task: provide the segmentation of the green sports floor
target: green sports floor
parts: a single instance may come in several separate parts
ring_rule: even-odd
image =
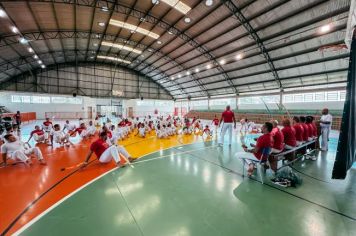
[[[303,184],[296,188],[285,188],[277,186],[268,181],[263,186],[255,176],[250,179],[242,177],[242,163],[233,155],[241,150],[239,141],[237,139],[230,149],[229,146],[218,147],[216,141],[184,145],[153,153],[142,158],[134,164],[134,168],[127,167],[113,170],[74,194],[44,215],[28,227],[17,233],[21,235],[86,235],[171,236],[246,235],[301,236],[307,235],[356,236],[356,169],[351,169],[346,180],[331,180],[331,174],[335,155],[336,141],[332,140],[328,154],[319,154],[317,161],[306,160],[296,163],[293,167],[303,179]]]

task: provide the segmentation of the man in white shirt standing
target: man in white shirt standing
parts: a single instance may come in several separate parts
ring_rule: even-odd
[[[321,133],[322,138],[321,145],[321,149],[322,151],[326,151],[328,150],[328,146],[329,134],[331,129],[332,121],[332,115],[329,114],[329,110],[326,108],[325,107],[322,111],[322,115],[320,119]]]

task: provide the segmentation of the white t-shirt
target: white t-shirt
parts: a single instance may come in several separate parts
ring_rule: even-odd
[[[76,129],[76,125],[71,123],[67,124],[68,123],[64,124],[64,128],[68,130],[68,131],[72,131]]]
[[[62,131],[61,130],[55,131],[57,130],[51,130],[50,135],[54,136],[53,137],[53,140],[55,140],[55,142],[60,142],[60,139],[64,136]]]
[[[142,137],[143,136],[145,135],[145,131],[146,131],[145,127],[141,128],[143,127],[139,128],[139,133]]]
[[[328,114],[326,115],[322,115],[320,119],[321,121],[326,122],[330,122],[330,124],[325,124],[321,123],[320,126],[323,128],[327,128],[331,127],[332,123],[332,115]]]
[[[18,140],[14,142],[8,142],[4,143],[1,147],[1,153],[7,153],[7,155],[11,155],[14,152],[18,150],[24,151],[25,149],[23,143],[20,141]]]

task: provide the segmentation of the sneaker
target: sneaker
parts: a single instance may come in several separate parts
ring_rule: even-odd
[[[305,157],[306,160],[309,160],[310,158],[307,154]]]
[[[311,160],[316,161],[317,159],[314,155],[311,159]]]

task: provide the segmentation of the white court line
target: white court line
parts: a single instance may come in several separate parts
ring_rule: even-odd
[[[21,234],[22,233],[31,226],[52,210],[69,198],[81,190],[99,179],[112,172],[118,169],[118,167],[116,167],[111,170],[99,176],[80,187],[69,194],[48,208],[40,214],[23,226],[12,235],[16,236]],[[178,146],[161,149],[158,151],[154,151],[150,153],[144,155],[139,158],[140,159],[144,157],[160,151],[167,150],[173,148],[196,144],[197,143],[192,143],[188,144],[185,144]],[[150,160],[144,160],[132,163],[132,164],[136,164],[148,161],[153,159],[148,159]],[[154,159],[158,159],[163,157],[158,157],[160,158],[152,158]],[[168,154],[170,155],[166,155],[164,156],[169,156],[173,154]],[[194,151],[196,150],[190,150],[190,152]],[[199,149],[195,149],[198,150],[203,149],[201,148]],[[180,152],[181,155],[184,152]],[[212,145],[208,148],[213,147]]]

